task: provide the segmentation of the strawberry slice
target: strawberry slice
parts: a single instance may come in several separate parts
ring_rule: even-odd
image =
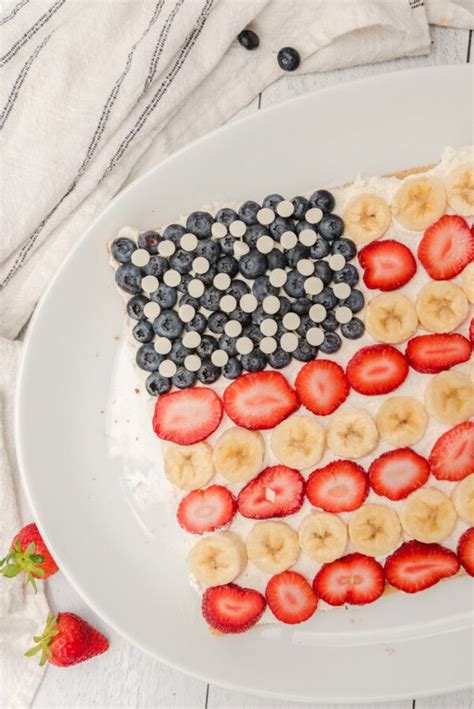
[[[277,465],[265,469],[242,489],[237,500],[238,510],[242,516],[253,519],[266,519],[274,517],[281,517],[296,513],[302,507],[304,499],[304,489],[305,485],[303,476],[297,470],[281,465]]]
[[[301,574],[291,571],[286,571],[273,576],[270,580],[267,585],[265,594],[268,606],[277,619],[288,624],[297,624],[308,620],[314,613],[317,607],[318,599],[313,589],[306,579]]]
[[[383,594],[385,583],[383,568],[374,558],[358,553],[352,553],[323,566],[314,578],[313,587],[316,593],[322,600],[331,605],[338,606],[345,604],[362,605],[371,603],[379,598]]]
[[[371,487],[378,495],[383,496],[391,500],[401,500],[425,484],[429,478],[430,468],[428,461],[409,448],[400,448],[384,453],[371,463],[368,471]]]
[[[274,427],[286,418],[300,406],[296,394],[281,373],[272,371],[245,374],[239,377],[225,389],[223,398],[226,414],[239,426],[249,429],[269,429]]]
[[[237,507],[235,499],[228,489],[219,485],[214,485],[204,490],[193,490],[182,499],[177,510],[177,518],[180,526],[190,533],[199,534],[216,530],[229,524],[235,515]]]
[[[459,481],[463,479],[468,475],[474,472],[474,422],[466,422],[455,426],[442,435],[435,443],[430,453],[429,460],[432,474],[439,480]]]
[[[217,429],[222,417],[222,404],[218,396],[211,389],[204,387],[197,387],[161,395],[156,402],[153,420],[153,428],[156,434],[163,440],[168,440],[180,445],[190,445],[203,440],[213,433]]]
[[[366,499],[369,492],[369,480],[363,468],[354,462],[346,460],[337,460],[319,469],[314,470],[310,475],[306,484],[306,492],[308,499],[311,504],[328,512],[336,512],[354,511],[360,507]]]
[[[469,335],[471,343],[474,344],[474,318],[472,318],[470,322]]]
[[[468,339],[461,335],[456,333],[452,334],[434,334],[417,336],[409,340],[406,351],[406,356],[410,366],[418,372],[434,374],[449,369],[453,366],[469,360],[472,350],[472,346]]]
[[[327,360],[319,360],[310,362],[303,366],[296,378],[295,384],[296,390],[302,404],[316,415],[328,415],[334,412],[347,397],[349,393],[349,386],[342,367],[337,363]]]
[[[448,280],[458,275],[474,258],[474,236],[465,219],[455,215],[444,215],[427,229],[418,246],[418,258],[432,279],[437,280]]]
[[[470,576],[474,576],[474,527],[471,527],[463,533],[458,542],[457,551],[458,558],[463,568]]]
[[[208,588],[202,596],[202,612],[205,619],[211,628],[225,634],[234,633],[241,633],[246,631],[257,623],[265,610],[266,604],[264,596],[255,590],[241,587],[233,583],[225,585]]]
[[[378,289],[382,291],[391,291],[399,288],[407,283],[417,271],[416,262],[409,248],[394,240],[385,240],[383,241],[374,241],[363,248],[358,255],[359,261],[364,270],[363,280],[366,286],[371,289]]]
[[[395,348],[389,345],[380,344],[364,347],[355,354],[349,362],[346,369],[346,376],[351,387],[356,391],[365,395],[376,395],[385,394],[394,390],[404,382],[408,374],[409,368],[404,355]]]
[[[388,557],[385,563],[385,573],[387,581],[390,585],[407,593],[415,593],[433,586],[442,579],[456,574],[460,566],[458,559],[452,551],[434,543],[428,544],[413,540],[403,544],[392,554]]]

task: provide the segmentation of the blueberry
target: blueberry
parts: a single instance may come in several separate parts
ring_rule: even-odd
[[[270,234],[275,241],[280,241],[281,235],[286,231],[295,231],[295,226],[294,222],[290,219],[284,218],[278,215],[274,220],[269,226]]]
[[[324,306],[328,310],[332,310],[338,304],[338,300],[331,289],[326,287],[318,294],[312,296],[312,302],[316,304],[320,304]]]
[[[352,287],[358,284],[359,278],[359,274],[356,267],[351,264],[346,264],[341,270],[334,273],[333,278],[334,283],[346,283]]]
[[[157,396],[164,393],[168,392],[171,386],[171,383],[169,379],[164,377],[157,372],[154,372],[148,376],[145,383],[146,388],[148,392],[151,396]]]
[[[151,257],[148,263],[143,269],[146,275],[152,275],[160,279],[163,275],[169,268],[169,263],[164,257],[157,255]]]
[[[239,217],[237,213],[233,209],[229,208],[222,208],[217,212],[215,217],[216,221],[223,224],[227,227],[234,221],[236,221]]]
[[[171,381],[173,385],[180,389],[188,388],[194,385],[197,377],[196,372],[191,372],[183,366],[179,366],[177,370]]]
[[[176,247],[179,247],[181,237],[186,233],[186,229],[180,224],[173,223],[167,226],[163,232],[163,239],[170,240],[174,243]]]
[[[211,266],[206,273],[198,275],[199,280],[201,280],[203,284],[207,286],[211,286],[215,277],[217,274],[217,270],[215,266],[216,265],[211,265]]]
[[[218,259],[220,255],[220,250],[219,246],[217,242],[209,239],[198,242],[196,249],[196,255],[206,258],[211,264],[215,263]]]
[[[118,268],[115,272],[115,279],[118,286],[123,290],[133,295],[139,294],[141,291],[141,281],[142,277],[141,270],[136,266],[130,263],[126,263],[118,267]]]
[[[279,289],[272,285],[271,284],[268,276],[264,275],[257,277],[254,281],[252,287],[252,291],[255,297],[261,302],[266,296],[271,295],[277,295],[279,290]]]
[[[219,246],[222,252],[231,256],[233,256],[234,252],[234,244],[237,240],[237,237],[232,236],[231,234],[227,234],[227,235],[219,239]]]
[[[200,343],[196,349],[197,355],[202,359],[209,359],[214,351],[218,348],[217,342],[215,338],[209,335],[203,335]]]
[[[298,221],[294,229],[294,230],[298,236],[303,230],[311,230],[315,232],[316,232],[315,225],[311,224],[303,219],[303,220]]]
[[[304,197],[299,195],[294,197],[291,201],[294,207],[294,211],[293,215],[295,219],[299,220],[303,220],[308,207],[308,200]]]
[[[141,320],[145,317],[144,312],[144,306],[150,301],[144,296],[140,295],[136,295],[130,299],[127,303],[127,312],[130,318],[137,320]]]
[[[312,345],[304,338],[300,338],[298,342],[298,346],[296,350],[292,353],[294,358],[299,361],[303,362],[307,362],[311,361],[316,358],[318,352],[318,348]]]
[[[170,266],[181,274],[187,274],[191,269],[194,256],[192,252],[189,252],[182,249],[178,249],[169,259]]]
[[[324,238],[329,241],[340,238],[344,231],[344,222],[340,217],[334,214],[326,214],[318,224],[318,233]]]
[[[153,327],[157,335],[171,339],[175,339],[180,336],[183,328],[183,324],[175,311],[169,310],[165,310],[153,321]]]
[[[238,321],[242,326],[242,327],[246,327],[248,325],[252,322],[252,318],[250,313],[245,313],[241,308],[237,308],[229,314],[230,319]]]
[[[259,37],[255,32],[249,29],[245,29],[238,34],[237,39],[241,46],[248,50],[253,50],[258,47],[260,42]]]
[[[148,320],[142,320],[137,322],[132,331],[133,336],[138,342],[143,343],[151,342],[154,337],[154,333],[152,325]]]
[[[301,243],[297,243],[293,248],[285,251],[285,256],[287,263],[290,268],[296,268],[298,263],[301,259],[305,259],[309,258],[310,253],[308,248]]]
[[[229,275],[232,279],[238,272],[238,261],[232,256],[228,255],[224,255],[219,258],[216,264],[216,269],[218,273],[223,273]]]
[[[166,309],[173,308],[177,301],[177,296],[176,289],[165,284],[161,283],[155,291],[150,296],[152,300],[160,305],[160,307]]]
[[[338,334],[334,332],[326,332],[323,343],[319,347],[320,352],[327,354],[332,354],[338,351],[342,345],[342,341]]]
[[[130,239],[126,238],[118,238],[112,242],[111,248],[111,252],[114,259],[120,263],[124,264],[130,262],[132,254],[136,249],[136,245],[134,241]]]
[[[177,291],[183,294],[187,294],[188,292],[188,287],[191,280],[193,280],[190,274],[182,274],[180,283],[176,286]]]
[[[249,372],[261,371],[266,367],[267,361],[265,354],[259,350],[255,349],[251,353],[243,355],[241,358],[241,362],[244,369]]]
[[[235,357],[230,357],[228,361],[222,370],[222,374],[229,379],[234,379],[238,377],[242,372],[242,366],[239,360]]]
[[[292,358],[291,354],[285,351],[278,346],[277,349],[272,353],[268,354],[268,362],[272,368],[277,369],[282,369],[290,364]]]
[[[172,347],[170,353],[166,356],[173,362],[178,365],[184,364],[185,359],[191,352],[190,348],[185,347],[181,340],[179,339],[173,341]]]
[[[244,328],[243,332],[243,336],[248,337],[256,345],[260,343],[264,336],[258,324],[253,323]]]
[[[335,202],[334,198],[332,194],[326,190],[321,189],[314,192],[311,196],[309,200],[309,205],[312,207],[316,207],[320,209],[326,214],[332,211],[333,207],[334,209]]]
[[[304,296],[305,290],[304,286],[305,282],[305,277],[296,270],[291,270],[288,274],[287,280],[283,287],[286,293],[291,297],[296,298],[300,298]]]
[[[282,69],[285,71],[293,71],[297,69],[300,63],[300,56],[298,52],[295,48],[291,47],[284,47],[280,49],[277,55],[277,60],[280,67]]]
[[[348,261],[352,260],[355,256],[357,252],[357,248],[355,244],[352,240],[345,238],[340,238],[332,243],[331,248],[331,254],[340,254]]]
[[[260,325],[262,321],[270,316],[263,310],[263,306],[259,305],[252,314],[252,320],[256,325]]]
[[[354,289],[348,297],[340,302],[341,305],[349,307],[352,312],[355,313],[359,312],[364,307],[365,301],[364,296],[360,290]]]
[[[321,326],[325,331],[330,331],[332,332],[338,329],[339,324],[335,317],[334,313],[331,311],[327,313],[327,314],[324,320],[322,321]]]
[[[308,315],[304,315],[301,319],[299,325],[297,329],[298,334],[305,338],[307,333],[311,328],[315,327],[315,323]]]
[[[220,300],[222,296],[222,292],[213,286],[211,286],[205,290],[199,301],[202,307],[210,311],[217,311],[219,307]]]
[[[279,296],[280,306],[278,313],[279,317],[281,318],[288,313],[291,309],[291,305],[292,305],[290,300],[284,296]]]
[[[349,322],[342,325],[340,329],[342,334],[345,338],[353,340],[358,339],[363,335],[365,331],[365,327],[363,322],[358,318],[354,316]]]
[[[152,344],[144,344],[137,350],[136,357],[136,362],[139,368],[149,372],[157,371],[161,362],[164,358],[157,353]]]
[[[262,203],[262,207],[269,208],[275,210],[277,205],[285,198],[279,194],[275,193],[269,195],[265,197]]]
[[[243,238],[244,242],[252,249],[256,248],[256,245],[259,238],[264,235],[268,235],[269,231],[263,225],[259,224],[255,224],[248,227],[245,234]]]
[[[250,200],[243,203],[238,211],[239,217],[246,225],[250,226],[258,223],[257,220],[257,214],[260,209],[260,205],[254,201]]]
[[[208,323],[206,318],[201,312],[197,312],[191,321],[186,324],[185,327],[186,331],[195,331],[201,334],[205,331]]]
[[[223,333],[219,338],[218,342],[219,348],[225,351],[229,356],[233,357],[237,355],[236,343],[236,339],[227,335],[227,334]]]
[[[188,305],[190,305],[196,312],[199,311],[200,306],[200,302],[199,299],[193,297],[186,293],[182,295],[179,302],[179,306]]]
[[[330,247],[328,241],[319,237],[316,242],[310,247],[310,254],[311,258],[316,259],[322,259],[330,253]],[[338,243],[337,241],[333,243]]]
[[[321,260],[314,262],[315,269],[313,275],[321,279],[324,285],[328,285],[333,279],[333,272],[329,265],[326,261]]]
[[[291,303],[291,310],[299,315],[306,315],[309,311],[312,304],[311,300],[305,297],[296,300]]]
[[[275,247],[267,256],[268,270],[278,269],[286,269],[286,261],[285,254]]]
[[[232,295],[238,302],[242,296],[249,293],[250,289],[248,285],[243,281],[239,279],[235,279],[231,284],[226,291],[226,294]]]
[[[201,366],[197,372],[197,378],[202,384],[208,385],[214,383],[220,376],[220,370],[213,363],[209,361],[210,362],[203,362]]]
[[[256,250],[250,250],[249,253],[244,255],[239,262],[239,269],[244,278],[250,279],[254,279],[264,274],[267,268],[267,259],[265,255]]]
[[[212,313],[209,317],[208,322],[208,327],[211,332],[218,334],[223,334],[225,325],[227,323],[228,319],[227,315],[221,311],[217,311]]]
[[[209,238],[211,235],[211,230],[214,219],[209,213],[202,211],[191,212],[186,221],[186,230],[194,234],[199,239]]]
[[[142,249],[146,249],[150,254],[154,255],[158,253],[158,245],[161,237],[159,233],[155,231],[148,231],[140,233],[138,240],[138,247]]]

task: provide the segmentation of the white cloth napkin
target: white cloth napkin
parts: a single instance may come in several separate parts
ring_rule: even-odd
[[[0,145],[2,169],[0,175],[0,336],[15,338],[29,318],[41,294],[63,260],[92,220],[127,182],[186,143],[220,125],[283,74],[275,57],[281,46],[295,46],[303,57],[298,73],[326,70],[430,52],[429,21],[465,27],[473,25],[472,2],[439,0],[401,0],[8,0],[0,21],[0,73]],[[0,683],[0,705],[6,707],[29,706],[42,674],[21,655],[33,632],[38,632],[47,611],[42,591],[34,598],[19,583],[0,580],[0,659],[4,681]],[[11,430],[13,385],[18,345],[0,337],[0,370],[3,374],[4,441],[0,450],[0,542],[4,549],[21,522],[16,501],[19,495]],[[259,50],[246,51],[234,39],[249,23],[261,39]],[[22,523],[32,521],[26,510],[21,516]]]

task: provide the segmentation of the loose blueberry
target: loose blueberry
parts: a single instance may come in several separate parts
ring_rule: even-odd
[[[160,307],[166,309],[173,308],[177,301],[177,294],[176,289],[165,284],[161,283],[155,291],[150,296],[152,300],[160,305]]]
[[[260,42],[259,37],[255,32],[249,29],[245,29],[238,34],[237,39],[241,46],[248,50],[253,50],[258,48]]]
[[[137,248],[135,243],[133,240],[126,238],[118,238],[112,242],[111,248],[111,252],[114,259],[120,263],[124,264],[130,262],[131,257],[133,253]]]
[[[160,364],[163,359],[163,357],[157,353],[152,344],[144,344],[137,350],[136,357],[136,362],[138,367],[146,371],[153,372],[158,370]]]
[[[333,279],[333,272],[328,263],[323,260],[319,260],[314,263],[315,268],[314,272],[314,276],[320,278],[324,285],[328,285]]]
[[[345,299],[340,301],[341,306],[348,306],[353,313],[359,312],[363,309],[365,302],[365,298],[361,291],[354,289],[349,296]]]
[[[285,351],[281,348],[277,347],[274,352],[267,354],[268,362],[272,368],[277,369],[281,369],[289,365],[292,358],[291,354]]]
[[[219,246],[217,242],[209,239],[210,240],[204,240],[199,242],[196,248],[196,255],[206,258],[211,264],[215,263],[218,259],[220,255],[220,250]]]
[[[288,266],[293,269],[297,267],[299,261],[303,259],[308,259],[310,254],[309,249],[301,243],[297,243],[294,247],[288,250],[285,250],[285,256]]]
[[[339,324],[335,317],[334,313],[332,312],[328,312],[326,318],[322,321],[321,326],[325,331],[333,332],[338,329]]]
[[[191,321],[184,326],[187,331],[195,331],[201,334],[205,331],[208,324],[206,317],[201,313],[197,312]]]
[[[183,329],[183,324],[175,311],[167,310],[163,312],[154,320],[153,325],[154,330],[157,335],[171,339],[175,339],[179,337]]]
[[[308,200],[304,197],[299,195],[294,197],[291,201],[294,207],[294,218],[298,220],[303,220],[308,207]]]
[[[214,383],[220,376],[220,369],[213,364],[211,361],[203,363],[197,372],[197,379],[203,384],[208,385]]]
[[[256,201],[248,200],[242,204],[240,208],[238,213],[241,220],[248,226],[253,225],[258,223],[257,218],[257,214],[261,207]]]
[[[267,313],[263,310],[263,305],[258,305],[252,314],[252,320],[256,325],[260,325],[260,324],[264,319],[269,317]]]
[[[303,362],[307,362],[311,361],[316,358],[318,352],[318,348],[312,345],[304,338],[300,338],[298,342],[298,346],[296,350],[292,353],[294,358],[299,361]]]
[[[323,343],[319,347],[320,352],[327,354],[332,354],[338,351],[341,347],[342,341],[338,334],[334,332],[326,332]]]
[[[194,234],[199,239],[209,238],[211,235],[211,230],[214,219],[209,213],[202,211],[197,211],[191,213],[188,217],[186,223],[186,230]]]
[[[232,256],[228,255],[224,255],[219,258],[216,264],[217,273],[223,273],[229,275],[232,279],[238,272],[238,261]]]
[[[278,295],[279,289],[270,284],[269,276],[263,275],[258,277],[253,281],[252,291],[254,295],[258,301],[262,302],[265,297],[269,295]]]
[[[300,56],[298,52],[295,48],[291,47],[284,47],[279,50],[277,57],[278,65],[285,71],[293,71],[297,69],[301,61]]]
[[[334,309],[338,303],[338,300],[331,289],[326,287],[318,294],[312,296],[312,302],[316,304],[320,304],[324,306],[328,311]]]
[[[341,270],[334,272],[333,277],[334,283],[346,283],[352,287],[358,284],[359,278],[359,274],[356,267],[351,264],[346,264]]]
[[[354,317],[349,322],[342,325],[340,329],[342,334],[345,338],[353,340],[358,339],[363,335],[365,331],[365,327],[363,322],[358,318]]]
[[[237,308],[229,314],[229,319],[238,321],[242,326],[244,328],[252,322],[252,317],[250,313],[245,313],[241,308]]]
[[[296,298],[300,298],[304,296],[305,292],[304,286],[305,282],[305,277],[296,270],[291,270],[288,274],[287,280],[283,287],[286,293],[291,297]]]
[[[196,312],[198,311],[200,306],[200,302],[199,299],[193,297],[186,293],[182,295],[179,302],[179,306],[188,305],[190,305]]]
[[[191,372],[181,365],[177,370],[171,381],[173,385],[180,389],[188,388],[194,385],[197,377],[195,372]]]
[[[250,250],[248,254],[244,255],[239,262],[239,269],[244,278],[250,279],[254,279],[261,275],[264,275],[267,268],[267,259],[265,255],[256,250]]]
[[[332,194],[326,190],[321,189],[314,192],[309,199],[309,203],[310,207],[316,207],[322,210],[326,214],[330,213],[335,206],[335,202],[334,198]]]
[[[196,349],[197,355],[202,359],[209,359],[214,351],[218,348],[217,342],[215,338],[211,336],[207,335],[203,335],[200,343]]]
[[[318,225],[318,233],[324,238],[329,241],[340,238],[344,231],[344,222],[340,217],[334,214],[326,214],[321,220]]]
[[[318,238],[316,242],[310,247],[310,254],[311,258],[316,259],[321,259],[329,255],[330,251],[330,247],[329,242],[322,238]],[[333,243],[338,243],[337,241]]]
[[[146,275],[152,275],[160,279],[169,268],[168,260],[163,257],[164,256],[154,255],[150,259],[146,265],[143,270]]]
[[[315,225],[308,222],[303,219],[297,222],[295,227],[294,228],[295,233],[298,235],[304,230],[311,230],[315,232],[316,232]]]
[[[146,249],[150,254],[154,255],[158,253],[158,245],[161,237],[159,233],[155,231],[146,231],[139,234],[138,241],[138,247],[142,249]]]
[[[235,279],[226,291],[226,294],[231,295],[239,302],[241,297],[249,293],[250,289],[248,285],[243,281],[239,279]]]
[[[278,313],[278,316],[281,318],[288,313],[292,309],[291,306],[292,305],[290,300],[284,296],[279,296],[280,306]]]
[[[244,328],[243,332],[243,336],[249,337],[253,343],[257,345],[260,343],[264,336],[258,324],[253,323]]]
[[[143,343],[147,343],[152,341],[154,337],[154,333],[152,325],[148,320],[142,320],[137,322],[132,331],[133,336],[138,342]]]
[[[193,280],[192,276],[189,274],[182,274],[180,283],[176,286],[177,291],[181,293],[186,294],[188,293],[188,287],[191,280]]]
[[[305,338],[307,332],[315,326],[314,321],[308,316],[310,315],[306,315],[301,318],[300,323],[297,329],[298,334]]]
[[[173,223],[167,226],[163,232],[163,239],[167,240],[171,240],[178,249],[181,237],[186,233],[186,229],[182,225]]]
[[[265,208],[269,208],[275,210],[277,205],[285,198],[279,194],[275,193],[267,196],[263,199],[262,206]]]
[[[237,212],[230,208],[222,208],[217,212],[215,217],[216,221],[223,224],[227,227],[235,220],[239,219]]]
[[[142,274],[139,268],[130,263],[127,263],[120,266],[115,272],[115,279],[118,286],[124,291],[133,295],[139,294],[141,291],[141,284]]]
[[[211,286],[205,290],[199,301],[202,307],[210,311],[217,311],[219,307],[220,300],[222,296],[222,292],[213,286]]]
[[[231,235],[232,234],[227,234],[227,235],[219,239],[218,243],[220,248],[223,253],[228,255],[233,256],[234,252],[234,245],[238,238]]]
[[[286,231],[295,231],[295,226],[294,222],[290,219],[277,216],[274,220],[269,226],[270,234],[274,240],[279,242],[282,234]]]
[[[332,243],[331,248],[331,254],[340,254],[348,261],[352,260],[355,256],[357,252],[357,248],[354,242],[347,238],[340,238]]]
[[[252,249],[255,249],[258,240],[261,236],[265,235],[269,235],[269,230],[260,224],[255,224],[248,227],[245,234],[243,238],[244,242]]]
[[[268,268],[269,270],[278,269],[286,269],[286,261],[285,254],[275,247],[267,256]]]
[[[212,313],[209,317],[208,322],[208,327],[211,332],[218,334],[222,334],[224,331],[224,327],[228,320],[228,316],[221,311],[217,311]]]
[[[180,365],[184,364],[185,359],[191,352],[190,348],[185,347],[181,340],[179,339],[173,341],[171,352],[166,357],[175,363],[175,364]]]
[[[230,357],[228,361],[224,366],[222,370],[222,374],[229,379],[236,379],[242,372],[242,366],[239,360],[235,357]]]
[[[219,338],[218,342],[219,348],[223,350],[231,357],[235,357],[237,354],[236,339],[227,335],[227,334],[223,333]]]
[[[267,361],[265,354],[259,350],[255,349],[251,353],[243,355],[241,358],[241,362],[244,369],[249,372],[261,371],[266,367]]]
[[[137,320],[145,319],[144,310],[144,306],[149,302],[147,298],[141,295],[137,295],[128,300],[127,305],[127,312],[130,318]]]
[[[182,249],[178,249],[169,259],[170,266],[181,274],[187,274],[191,270],[194,257],[193,253],[186,251]]]
[[[145,383],[146,388],[148,392],[151,396],[157,396],[168,392],[171,386],[171,383],[169,379],[164,377],[157,372],[154,372],[148,376]]]
[[[291,303],[291,310],[299,315],[306,315],[309,311],[312,304],[312,301],[305,297],[297,299]]]
[[[213,284],[214,279],[217,274],[217,270],[215,266],[216,265],[211,265],[211,266],[206,273],[197,275],[198,279],[202,281],[202,282],[205,286],[209,286]]]

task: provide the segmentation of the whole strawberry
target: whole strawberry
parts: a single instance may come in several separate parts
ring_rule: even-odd
[[[31,523],[20,530],[11,543],[10,550],[6,557],[0,561],[0,571],[5,577],[10,578],[14,577],[21,572],[26,573],[26,583],[30,582],[36,591],[36,585],[35,578],[40,578],[44,580],[58,571],[58,567],[46,546],[35,523]]]
[[[26,656],[33,656],[41,652],[40,667],[47,662],[60,667],[68,667],[83,662],[107,651],[109,644],[107,638],[89,624],[74,613],[65,612],[54,615],[49,612],[46,625],[42,635],[32,638],[37,644],[25,653]]]

